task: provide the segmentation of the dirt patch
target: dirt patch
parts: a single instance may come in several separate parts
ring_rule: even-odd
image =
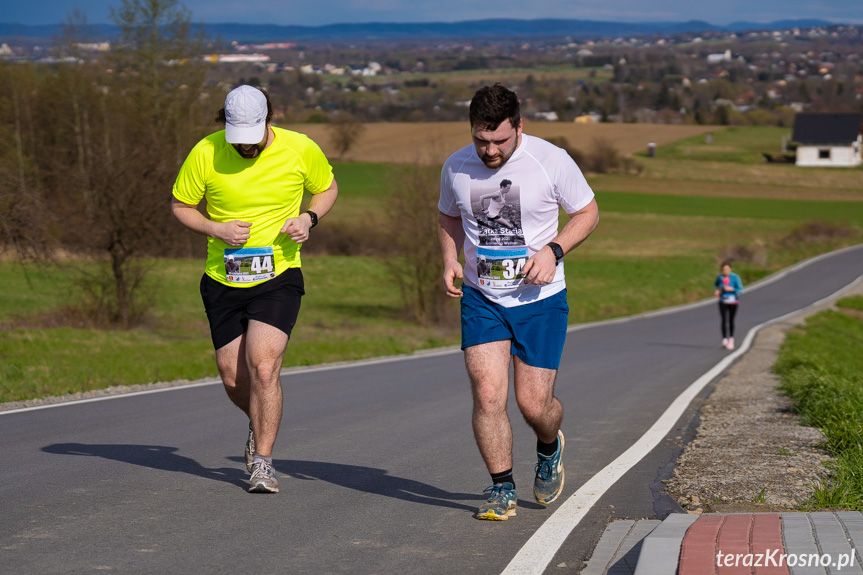
[[[863,311],[845,308],[839,308],[840,312],[852,318],[857,319],[863,321]]]
[[[819,430],[800,425],[798,416],[790,412],[791,401],[775,389],[781,381],[771,370],[787,331],[802,323],[810,315],[833,307],[835,301],[830,301],[782,322],[765,328],[758,334],[752,347],[717,384],[701,411],[701,423],[692,442],[686,446],[678,460],[671,479],[665,481],[667,492],[690,513],[779,511],[799,508],[809,500],[815,486],[829,475],[824,465],[830,457],[820,446],[826,440]],[[863,285],[858,285],[846,295],[863,293]]]
[[[351,161],[433,165],[442,165],[448,156],[457,150],[471,143],[469,123],[465,122],[418,123],[367,123],[357,143],[345,154],[345,159]],[[660,145],[681,139],[721,129],[715,126],[634,124],[581,124],[557,122],[541,123],[525,122],[524,132],[545,139],[559,137],[566,138],[574,148],[585,151],[592,149],[598,139],[606,141],[624,155],[646,151],[648,142]],[[315,141],[330,159],[338,156],[327,124],[286,125],[285,128],[306,134]]]

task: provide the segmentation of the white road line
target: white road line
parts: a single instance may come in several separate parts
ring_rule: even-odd
[[[862,274],[854,281],[831,295],[805,307],[753,327],[747,334],[741,346],[723,359],[680,394],[644,435],[629,448],[588,481],[564,502],[543,524],[523,546],[503,571],[502,575],[530,575],[543,573],[569,535],[573,530],[610,487],[642,459],[665,438],[692,401],[706,385],[719,375],[732,363],[749,349],[758,331],[767,326],[814,307],[842,294],[863,280]]]
[[[209,381],[171,386],[162,388],[132,392],[124,392],[111,395],[75,400],[64,401],[22,408],[0,411],[0,416],[33,411],[37,411],[46,409],[91,403],[122,398],[125,398],[158,393],[206,386],[221,382],[219,379],[213,381]]]
[[[281,370],[280,377],[357,367],[382,364],[455,354],[462,351],[457,347],[435,349],[431,351],[419,351],[412,354],[329,364],[310,367],[294,367]],[[64,401],[22,408],[0,411],[0,416],[18,413],[41,410],[58,407],[84,404],[115,399],[132,397],[220,384],[221,379],[214,379],[205,381],[131,392],[124,392],[90,398]]]

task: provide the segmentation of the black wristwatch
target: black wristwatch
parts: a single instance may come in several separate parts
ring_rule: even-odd
[[[318,223],[318,217],[316,213],[310,210],[306,210],[308,211],[304,212],[310,215],[311,221],[311,225],[310,229],[315,227]]]
[[[553,253],[556,260],[556,264],[559,264],[564,256],[564,253],[560,245],[554,242],[549,242],[546,246],[550,247]]]

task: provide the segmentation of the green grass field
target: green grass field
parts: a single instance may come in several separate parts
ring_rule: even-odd
[[[5,288],[0,300],[0,321],[11,327],[0,330],[0,401],[5,401],[83,391],[117,385],[186,379],[197,379],[216,375],[208,328],[197,287],[203,270],[203,262],[187,260],[162,261],[152,284],[158,286],[155,310],[144,327],[127,331],[105,331],[65,326],[51,327],[50,317],[66,315],[64,309],[76,294],[60,271],[30,271],[30,286],[20,273],[0,272]],[[452,332],[418,326],[402,317],[398,288],[387,278],[382,260],[373,257],[323,257],[306,259],[303,267],[308,289],[285,361],[285,366],[313,364],[404,353],[423,348],[436,347],[454,342]]]
[[[839,307],[857,312],[827,311],[810,318],[802,330],[789,333],[780,351],[779,359],[774,368],[783,381],[781,389],[791,397],[795,404],[794,410],[802,415],[804,424],[822,429],[827,439],[826,447],[835,460],[828,465],[831,472],[829,479],[816,488],[811,505],[813,509],[832,509],[841,508],[863,510],[863,418],[863,354],[859,353],[863,345],[863,318],[859,310],[863,309],[863,296],[840,300]]]
[[[593,180],[601,189],[685,195],[735,196],[739,197],[813,200],[817,202],[835,200],[863,201],[863,168],[803,168],[788,164],[765,163],[763,153],[780,154],[782,138],[790,135],[790,128],[754,127],[731,127],[713,132],[713,143],[707,144],[704,135],[679,140],[659,147],[655,158],[647,158],[643,152],[637,155],[646,172],[639,178],[611,175],[598,175]]]
[[[656,155],[664,159],[683,160],[718,161],[740,164],[764,163],[763,153],[780,154],[782,138],[791,136],[791,129],[767,126],[748,126],[746,127],[729,127],[712,133],[712,143],[708,144],[705,136],[701,136],[683,139],[660,147]],[[638,156],[645,156],[641,152]]]
[[[863,202],[802,202],[766,198],[698,196],[698,184],[689,195],[617,191],[605,184],[623,181],[623,176],[607,179],[590,177],[600,205],[601,221],[593,236],[565,260],[572,323],[585,322],[647,311],[710,297],[718,261],[729,256],[746,284],[804,258],[863,240],[860,230]],[[0,402],[82,391],[111,386],[180,379],[197,379],[216,375],[208,329],[197,289],[204,261],[162,260],[151,283],[156,305],[144,325],[131,331],[102,331],[76,326],[67,310],[79,296],[59,269],[29,266],[27,275],[7,260],[0,270],[0,384]],[[458,344],[457,302],[452,302],[452,322],[440,327],[419,326],[405,317],[398,288],[381,257],[316,255],[311,251],[302,258],[308,291],[283,365],[292,366],[404,353],[420,349]],[[381,243],[388,199],[399,168],[381,164],[334,163],[340,187],[339,203],[317,231],[319,240],[347,230],[372,246]],[[850,235],[798,238],[793,231],[813,218],[848,224]],[[682,180],[657,176],[649,166],[647,177],[670,186]],[[748,164],[726,164],[726,173],[755,168]],[[850,194],[863,193],[860,182],[848,188]],[[676,164],[696,164],[697,160],[679,160]]]
[[[776,220],[799,221],[814,219],[828,221],[857,226],[863,225],[863,202],[847,202],[804,200],[782,200],[759,198],[734,198],[633,193],[606,191],[598,191],[597,200],[603,210],[619,213],[658,214],[683,217],[743,218],[753,220]]]

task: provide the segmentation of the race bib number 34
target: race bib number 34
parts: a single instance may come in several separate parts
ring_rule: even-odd
[[[275,278],[274,254],[273,246],[267,247],[233,249],[225,250],[224,257],[226,276],[227,281],[231,283],[252,283]]]
[[[526,246],[501,249],[495,249],[487,247],[479,248],[477,252],[477,266],[478,278],[480,286],[496,289],[511,288],[519,285],[523,278],[522,269],[528,260],[528,250]]]

